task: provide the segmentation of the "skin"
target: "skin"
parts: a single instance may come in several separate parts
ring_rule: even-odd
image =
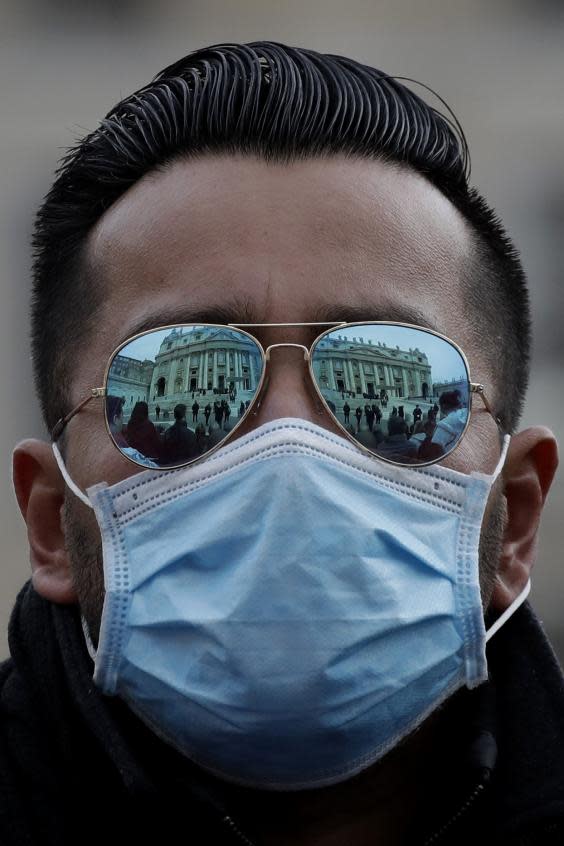
[[[102,381],[110,353],[146,320],[156,325],[186,319],[186,310],[223,306],[232,322],[288,322],[347,319],[347,307],[361,307],[363,316],[350,319],[404,319],[434,328],[455,340],[467,354],[472,379],[491,387],[496,382],[481,345],[476,345],[469,327],[472,317],[462,308],[461,269],[472,257],[468,226],[451,204],[424,178],[400,166],[340,157],[282,165],[268,164],[250,157],[217,156],[175,162],[163,172],[146,175],[106,212],[89,235],[89,256],[104,281],[104,299],[96,330],[84,349],[77,350],[71,401],[75,405]],[[333,787],[299,793],[271,794],[226,786],[243,822],[248,817],[264,843],[333,846],[344,843],[398,843],[421,798],[421,782],[429,777],[423,762],[448,756],[449,715],[457,714],[458,696],[451,706],[428,720],[424,728],[363,774]],[[57,603],[79,603],[96,638],[103,592],[99,530],[92,512],[66,489],[48,443],[27,439],[14,452],[14,486],[28,528],[33,585],[42,596]],[[483,604],[501,612],[523,589],[534,563],[540,515],[557,465],[557,447],[551,431],[535,426],[513,436],[503,472],[488,503],[481,545],[482,571],[497,569],[495,578],[482,576]],[[101,480],[112,483],[141,471],[117,453],[105,431],[99,399],[92,401],[69,423],[65,443],[65,462],[72,477],[83,490]],[[301,417],[340,433],[316,401],[299,348],[273,349],[270,361],[270,385],[257,416],[247,419],[237,437],[272,419],[287,416]],[[462,472],[492,472],[500,456],[497,427],[488,413],[477,410],[462,444],[443,463]],[[309,346],[317,333],[315,328],[252,329],[263,346],[291,341]],[[332,305],[334,317],[317,318],[318,308]]]

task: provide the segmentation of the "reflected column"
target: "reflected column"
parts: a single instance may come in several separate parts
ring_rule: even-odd
[[[192,354],[188,352],[187,359],[186,370],[186,374],[184,382],[184,393],[188,393],[190,384],[190,376],[191,366]]]
[[[379,377],[378,366],[375,361],[373,364],[373,376],[374,392],[377,396],[379,392],[380,381],[379,383]]]
[[[199,356],[200,356],[199,360],[198,375],[197,388],[203,388],[203,377],[204,355],[204,351],[200,350]]]
[[[345,365],[348,373],[349,389],[354,392],[356,391],[355,383],[353,366],[352,365],[352,361],[348,359],[345,360]]]
[[[334,366],[333,358],[327,359],[327,364],[329,379],[329,385],[332,390],[336,390],[336,383],[334,369],[333,364]]]
[[[367,391],[364,370],[364,363],[361,358],[358,363],[359,364],[359,368],[361,387],[361,391],[364,395]]]
[[[386,391],[392,391],[394,384],[392,377],[391,369],[389,365],[384,365],[384,369],[385,385]]]
[[[406,399],[409,395],[409,382],[407,368],[401,367],[401,372],[403,388],[403,395]]]

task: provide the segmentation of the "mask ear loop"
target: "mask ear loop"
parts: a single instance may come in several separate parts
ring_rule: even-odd
[[[491,638],[504,624],[525,601],[529,595],[531,590],[531,581],[529,578],[526,584],[522,591],[486,632],[485,641],[488,642]],[[495,481],[501,472],[506,458],[510,441],[510,434],[505,434],[503,438],[503,444],[500,458],[492,476],[492,481]]]
[[[93,643],[85,617],[81,613],[81,623],[84,636],[85,642],[89,655],[93,662],[96,662],[97,651]]]
[[[500,474],[504,466],[511,438],[510,434],[506,434],[503,436],[501,454],[498,462],[493,472],[492,477],[492,485],[496,480]]]
[[[505,611],[501,615],[489,629],[487,630],[485,640],[487,644],[490,639],[524,602],[527,598],[531,590],[531,580],[529,579],[521,592]]]
[[[84,504],[93,509],[93,506],[87,497],[76,484],[69,475],[57,444],[53,441],[52,447],[56,462],[63,477],[65,482],[69,488]],[[95,662],[97,652],[92,641],[86,620],[81,613],[81,623],[88,653],[91,659]]]
[[[57,464],[66,484],[69,488],[84,504],[93,509],[93,506],[88,498],[75,483],[69,475],[58,447],[54,441],[52,447]]]

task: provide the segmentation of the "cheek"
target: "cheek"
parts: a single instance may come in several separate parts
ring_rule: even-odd
[[[65,462],[70,475],[82,490],[100,482],[106,482],[110,485],[141,472],[143,468],[136,466],[124,457],[115,446],[106,429],[101,414],[97,414],[97,419],[84,417],[68,435],[65,456]]]
[[[480,566],[480,582],[483,608],[487,610],[489,606],[495,585],[497,572],[499,568],[506,514],[506,505],[501,484],[495,486],[490,496],[484,516],[480,540],[479,554]]]
[[[474,402],[469,425],[459,445],[451,455],[444,461],[444,465],[460,472],[468,474],[474,471],[490,474],[494,471],[501,454],[501,447],[499,430],[491,415],[480,407],[480,400]]]

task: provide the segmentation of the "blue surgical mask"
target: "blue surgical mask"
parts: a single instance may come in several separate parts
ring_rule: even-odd
[[[487,680],[486,638],[478,575],[478,548],[483,515],[490,489],[503,464],[509,438],[494,474],[464,474],[438,465],[422,468],[397,467],[374,459],[343,438],[304,420],[287,418],[271,421],[234,441],[200,463],[174,471],[144,471],[112,486],[97,484],[84,495],[75,486],[58,457],[67,482],[94,509],[101,531],[106,592],[97,651],[89,643],[95,663],[94,680],[105,694],[119,696],[158,735],[190,759],[220,777],[251,787],[282,790],[320,787],[345,780],[380,759],[460,687],[472,688]],[[525,599],[525,590],[496,627]]]

